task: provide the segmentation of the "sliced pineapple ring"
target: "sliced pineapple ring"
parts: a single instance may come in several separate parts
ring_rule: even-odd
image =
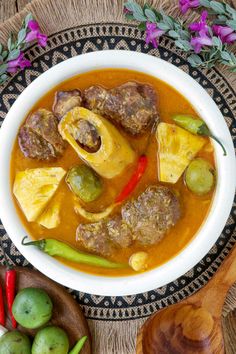
[[[201,149],[207,141],[204,137],[196,136],[181,128],[173,124],[161,122],[158,126],[156,136],[158,142],[159,148],[159,180],[163,182],[176,183],[190,162]]]
[[[43,212],[49,202],[55,193],[60,183],[66,172],[63,168],[59,167],[51,167],[47,168],[26,169],[25,171],[17,172],[15,179],[13,188],[13,192],[17,199],[28,221],[35,221]]]

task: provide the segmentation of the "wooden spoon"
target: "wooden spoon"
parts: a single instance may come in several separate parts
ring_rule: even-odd
[[[138,334],[136,352],[138,354],[195,354],[224,354],[224,344],[221,323],[221,314],[227,292],[236,280],[236,245],[217,272],[205,287],[192,296],[177,304],[168,307],[157,312],[147,320]]]

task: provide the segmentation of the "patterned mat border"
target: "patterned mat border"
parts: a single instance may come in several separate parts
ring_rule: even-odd
[[[74,55],[94,50],[115,49],[126,49],[139,51],[160,57],[171,62],[190,74],[205,88],[215,101],[225,117],[235,143],[236,123],[233,118],[236,114],[236,99],[233,89],[217,69],[201,70],[191,68],[186,61],[184,55],[174,47],[174,43],[167,38],[163,38],[158,49],[152,49],[145,44],[143,35],[138,29],[131,25],[115,24],[90,24],[92,25],[81,26],[56,33],[49,38],[49,46],[45,49],[33,46],[27,50],[29,59],[33,61],[33,67],[22,73],[16,74],[5,86],[0,89],[4,105],[0,107],[0,117],[4,118],[5,114],[19,93],[13,92],[19,92],[43,71],[47,70],[51,66]],[[86,316],[90,318],[104,320],[123,320],[140,318],[148,316],[157,309],[176,302],[192,294],[205,284],[215,272],[236,241],[235,229],[236,219],[235,204],[223,233],[206,257],[190,271],[172,283],[158,289],[142,294],[123,297],[103,297],[72,291],[73,294],[83,306]],[[7,252],[15,263],[27,264],[20,255],[10,243],[5,234],[3,237]],[[4,235],[4,230],[1,226],[0,233]],[[229,234],[231,238],[227,241]]]

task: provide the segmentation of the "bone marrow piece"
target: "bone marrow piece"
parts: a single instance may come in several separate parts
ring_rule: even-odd
[[[157,96],[152,86],[144,84],[140,84],[135,82],[127,82],[127,83],[109,90],[106,89],[100,86],[92,86],[84,91],[83,95],[85,106],[89,109],[108,118],[112,121],[120,124],[125,131],[133,135],[141,134],[145,132],[158,118],[157,107]]]
[[[82,160],[88,164],[101,176],[109,179],[118,175],[123,171],[125,167],[134,162],[136,155],[126,139],[119,133],[118,129],[111,124],[108,120],[82,107],[76,107],[67,113],[59,123],[59,131],[65,141],[66,140],[72,146]],[[79,127],[78,122],[82,120],[86,121],[94,126],[101,140],[101,144],[99,148],[96,152],[91,153],[82,148],[76,141],[79,135],[78,131]]]

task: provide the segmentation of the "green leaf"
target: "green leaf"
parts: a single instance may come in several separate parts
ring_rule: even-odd
[[[162,14],[163,21],[167,26],[168,24],[169,29],[174,29],[174,22],[171,17],[164,14],[164,13],[160,13]]]
[[[175,45],[179,48],[187,52],[188,51],[192,50],[192,46],[191,45],[188,41],[180,39],[179,39],[175,41]]]
[[[169,36],[175,39],[179,38],[179,34],[175,31],[174,30],[170,30],[168,33]]]
[[[215,1],[211,1],[210,4],[210,6],[215,13],[219,14],[223,14],[227,13],[225,11],[225,7],[222,3]]]
[[[200,5],[204,7],[208,7],[206,8],[210,7],[210,1],[208,0],[200,0]]]
[[[6,50],[5,49],[2,53],[3,60],[4,59],[8,56],[8,51]]]
[[[133,13],[134,18],[139,21],[145,21],[147,20],[146,17],[145,17],[141,6],[135,2],[130,0],[124,4],[125,8],[126,8]]]
[[[231,57],[229,53],[226,51],[222,51],[220,54],[222,59],[226,61],[231,61]]]
[[[228,20],[227,19],[226,24],[232,28],[234,30],[236,30],[236,21],[234,20]]]
[[[33,20],[34,19],[32,14],[31,13],[27,14],[27,15],[24,20],[24,23],[27,28],[29,21]]]
[[[160,21],[162,17],[161,16],[160,11],[159,13],[156,9],[152,8],[152,10],[155,14],[156,16],[156,20],[159,21]]]
[[[220,21],[227,21],[228,17],[227,19],[227,16],[223,15],[219,15],[218,18]]]
[[[162,22],[158,22],[158,28],[165,31],[170,29],[168,25]]]
[[[190,33],[188,31],[184,30],[181,29],[179,32],[179,34],[181,38],[182,39],[186,40],[190,40]]]
[[[188,57],[188,61],[192,66],[194,65],[195,67],[201,65],[203,62],[200,56],[196,54],[192,54]]]
[[[236,66],[232,68],[230,68],[230,70],[231,72],[235,72],[236,74]]]
[[[1,80],[5,81],[8,77],[8,75],[7,74],[3,74],[2,76],[1,74]]]
[[[144,12],[150,22],[154,22],[155,23],[157,21],[155,13],[150,9],[146,9]]]
[[[17,59],[20,54],[20,50],[18,49],[14,49],[14,50],[10,52],[7,58],[7,61],[13,60]]]
[[[7,64],[4,64],[0,65],[0,75],[4,74],[7,70]]]
[[[215,45],[218,49],[222,50],[222,42],[219,37],[213,36],[212,39],[212,43],[214,47]]]
[[[3,46],[0,42],[0,53],[1,55],[3,48]]]
[[[12,42],[12,34],[11,34],[8,40],[7,45],[9,52],[11,50]]]
[[[26,36],[26,30],[27,29],[23,28],[19,31],[17,39],[17,43],[18,45],[23,42]]]
[[[139,24],[138,27],[141,31],[145,31],[146,29],[146,22],[143,22]]]
[[[126,19],[131,20],[133,20],[134,19],[133,14],[127,13],[125,15]]]
[[[232,15],[236,15],[236,10],[233,8],[228,4],[226,4],[226,11],[230,14]]]

